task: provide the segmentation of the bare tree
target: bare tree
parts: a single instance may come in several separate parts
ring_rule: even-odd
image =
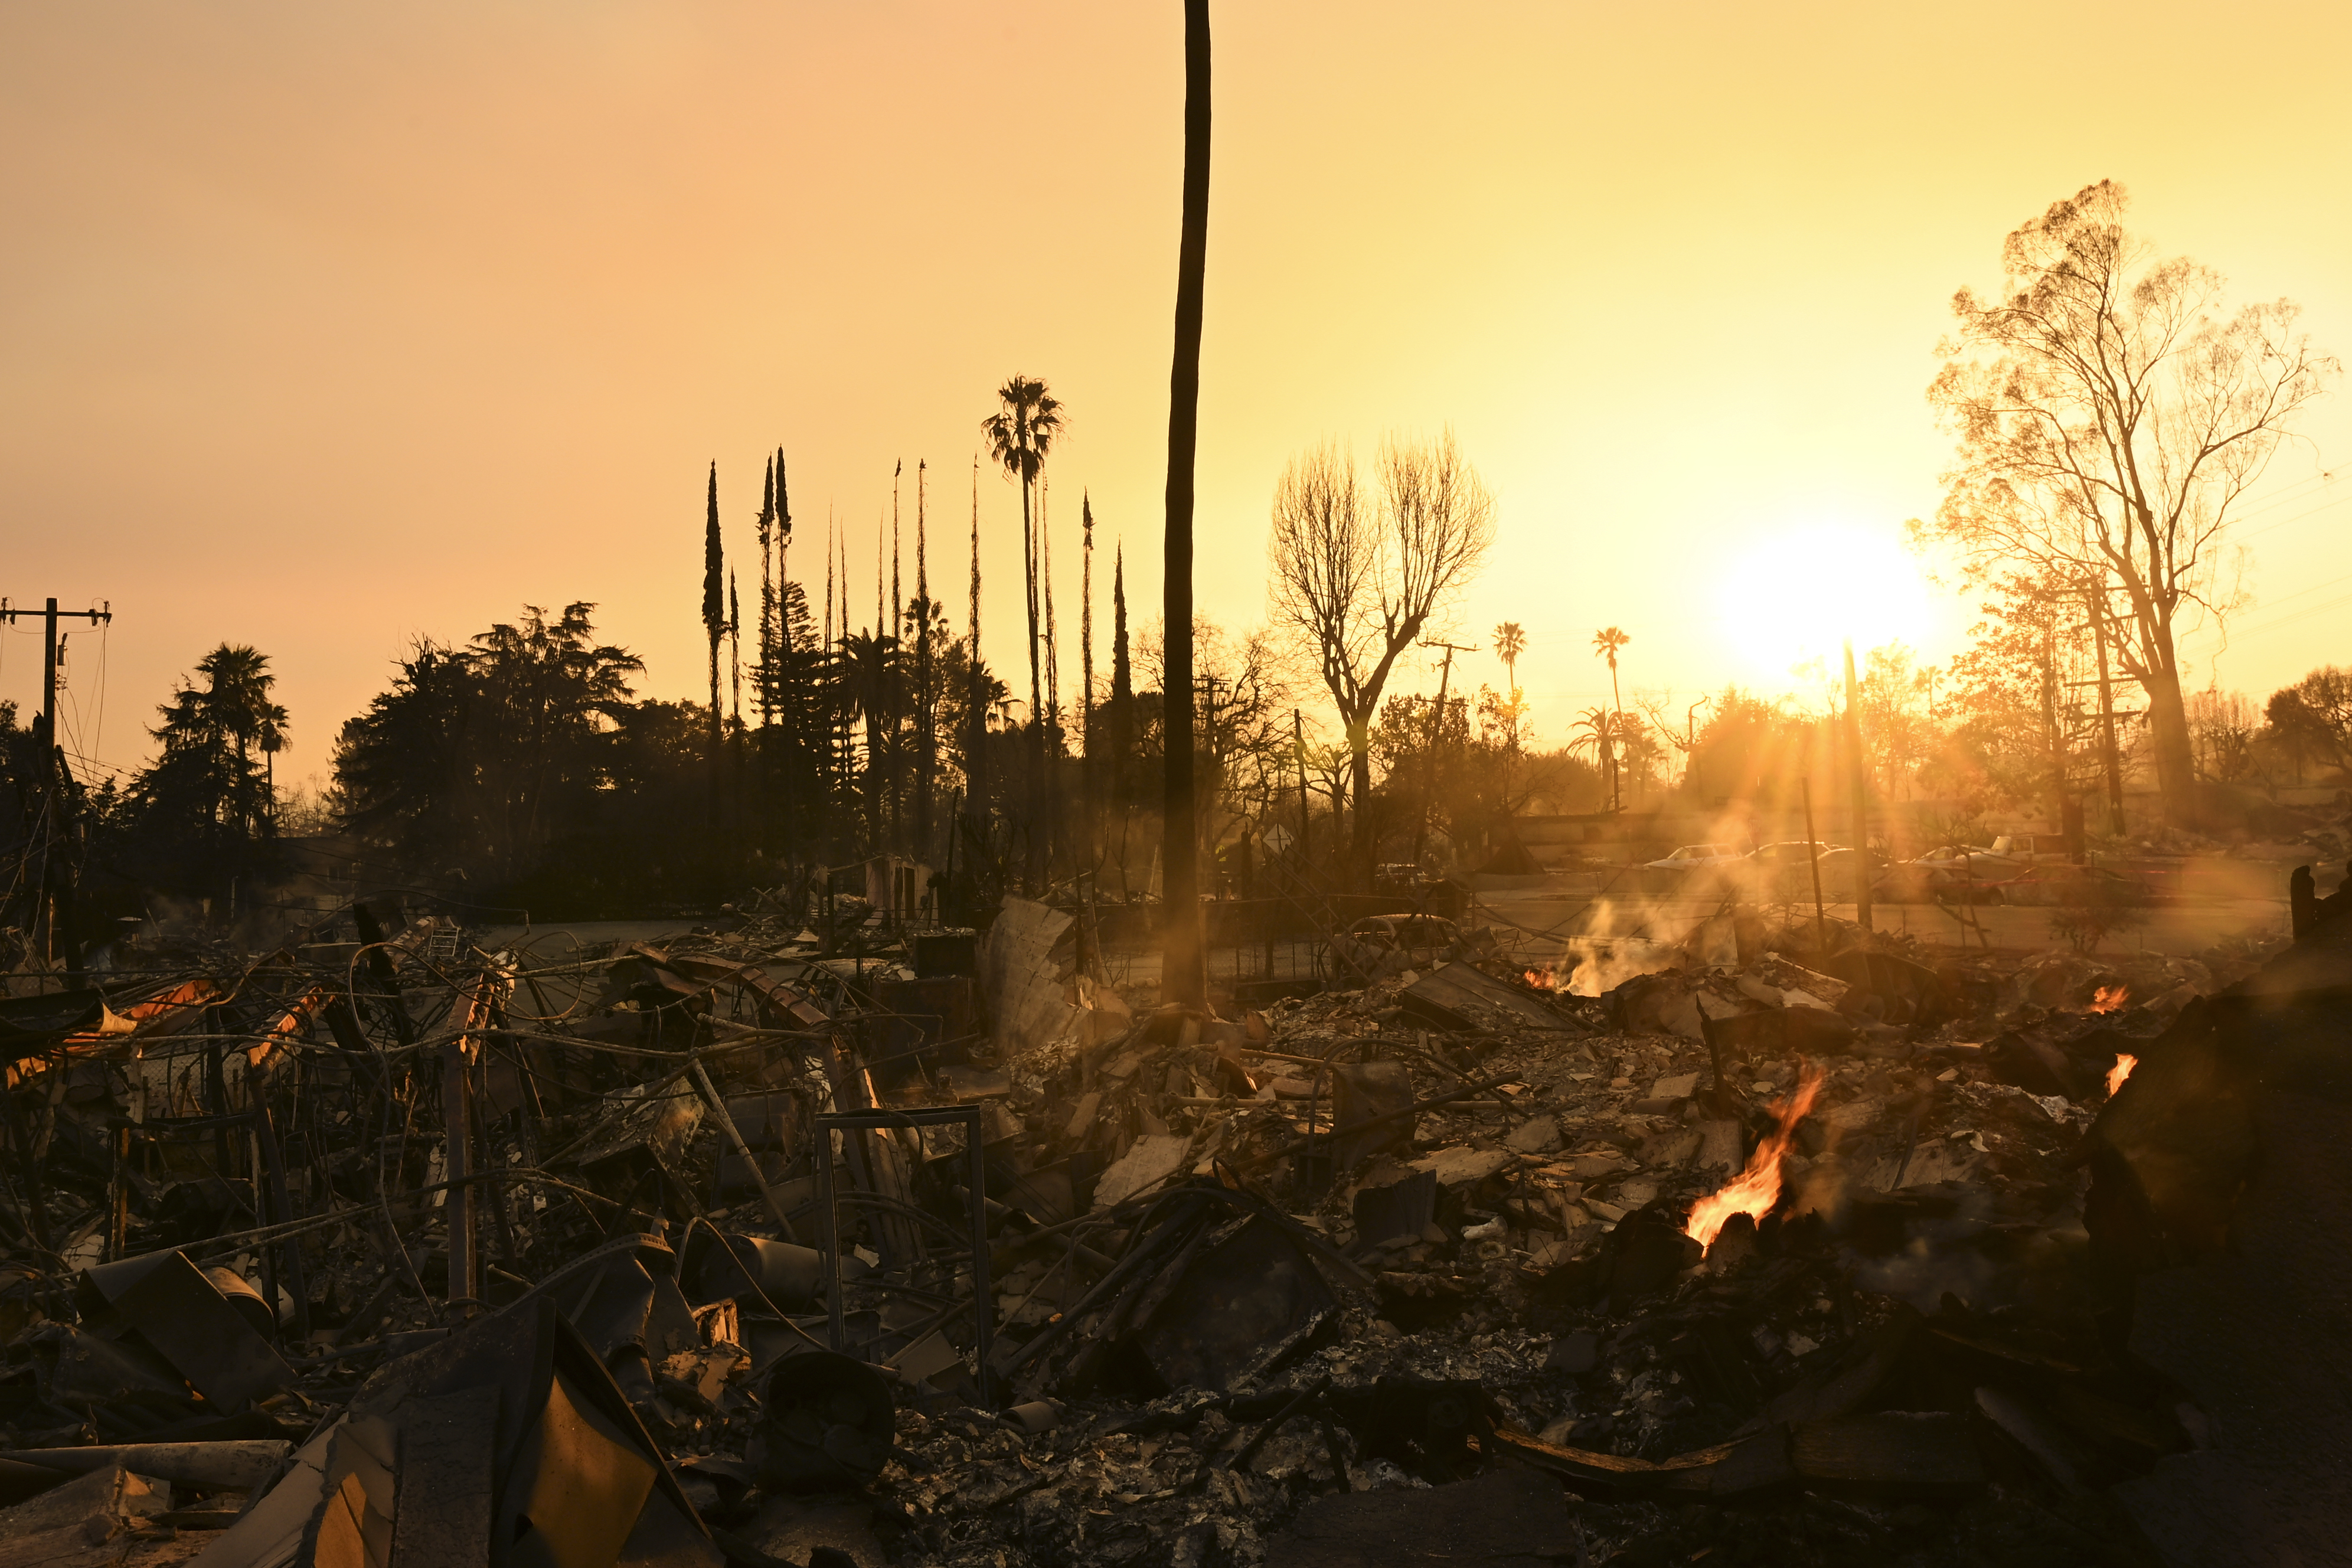
[[[1276,485],[1270,544],[1273,621],[1308,652],[1338,710],[1351,755],[1351,781],[1356,807],[1354,857],[1369,880],[1374,850],[1370,811],[1370,731],[1395,661],[1477,568],[1493,540],[1495,505],[1491,495],[1448,431],[1428,443],[1384,440],[1377,460],[1378,510],[1364,496],[1353,458],[1328,442],[1294,458]]]
[[[2125,191],[2105,181],[2059,203],[2007,237],[2001,294],[1988,300],[1964,289],[1953,300],[1958,331],[1939,349],[1946,363],[1928,391],[1931,403],[1958,438],[1958,463],[1943,479],[1947,495],[1933,522],[1913,521],[1913,538],[1953,545],[1973,581],[2023,572],[2111,606],[2123,668],[2146,690],[2158,781],[2168,818],[2185,826],[2195,819],[2194,762],[2174,637],[2183,614],[2224,616],[2233,605],[2222,559],[2233,509],[2262,475],[2299,411],[2321,394],[2338,364],[2297,330],[2298,308],[2285,300],[2249,305],[2221,318],[2221,278],[2189,258],[2153,259],[2150,247],[2124,230]]]

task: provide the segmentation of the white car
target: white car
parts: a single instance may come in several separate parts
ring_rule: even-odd
[[[1842,847],[1825,842],[1784,841],[1761,846],[1748,858],[1760,866],[1780,866],[1786,865],[1809,866],[1815,858],[1827,855]]]
[[[1746,858],[1745,853],[1735,846],[1714,844],[1682,846],[1664,858],[1646,863],[1645,868],[1668,871],[1685,871],[1720,867],[1742,860]]]
[[[2036,833],[1996,837],[1990,850],[1991,854],[2019,865],[2068,863],[2072,858],[2065,836],[2059,834]]]
[[[1985,881],[2003,880],[2014,876],[2025,862],[2006,854],[1970,846],[1946,845],[1912,858],[1911,865]]]

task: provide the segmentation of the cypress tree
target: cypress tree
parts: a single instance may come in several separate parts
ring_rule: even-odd
[[[1134,698],[1127,608],[1124,594],[1123,543],[1115,552],[1114,585],[1114,636],[1108,736],[1114,801],[1123,818],[1129,801],[1129,758],[1134,740]]]
[[[1094,731],[1095,666],[1091,608],[1091,572],[1094,545],[1094,527],[1089,493],[1082,489],[1081,720],[1082,776],[1082,814],[1087,834],[1086,855],[1088,865],[1095,864],[1099,822],[1099,807],[1097,761],[1097,738]]]
[[[981,609],[982,578],[979,531],[978,485],[979,458],[973,458],[971,521],[970,620],[966,813],[974,828],[973,845],[985,841],[979,830],[985,823],[987,796],[986,759],[986,700],[981,653]]]
[[[932,690],[931,637],[932,608],[929,595],[927,569],[927,461],[919,460],[916,608],[916,691],[919,753],[916,794],[915,855],[927,862],[931,857],[932,797],[936,760],[935,701]]]
[[[719,647],[726,627],[725,572],[714,459],[710,466],[708,488],[702,615],[709,646],[709,739],[710,826],[718,828],[720,811],[720,756],[722,742],[719,700]]]
[[[770,675],[773,668],[773,619],[775,604],[771,550],[775,517],[775,470],[772,457],[764,467],[762,506],[757,521],[761,580],[756,639],[757,648],[754,666],[754,699],[761,730],[764,732],[771,729],[773,710]]]

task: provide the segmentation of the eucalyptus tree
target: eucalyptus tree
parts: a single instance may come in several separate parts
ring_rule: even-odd
[[[1988,297],[1963,288],[1951,302],[1958,329],[1939,348],[1943,361],[1928,399],[1958,443],[1936,517],[1909,524],[1916,542],[1941,544],[1956,554],[1973,584],[2025,577],[2085,610],[2146,697],[2158,778],[2167,816],[2181,826],[2195,821],[2195,771],[2176,637],[2184,617],[2225,618],[2237,604],[2229,542],[2234,521],[2298,418],[2339,370],[2338,361],[2313,347],[2290,300],[2258,301],[2224,314],[2222,277],[2186,258],[2158,258],[2150,244],[2125,229],[2126,192],[2103,181],[2057,203],[2006,237],[2000,291]]]

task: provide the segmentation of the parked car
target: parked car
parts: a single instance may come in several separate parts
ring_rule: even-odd
[[[1760,865],[1793,864],[1799,866],[1808,866],[1815,854],[1824,855],[1843,847],[1821,841],[1782,841],[1759,847],[1748,858]]]
[[[2025,867],[2017,860],[1972,846],[1945,845],[1893,867],[1873,892],[1892,901],[1956,903],[1988,903],[1997,901],[1997,885],[2016,877]]]
[[[1459,951],[1459,930],[1452,921],[1431,914],[1373,915],[1360,919],[1330,940],[1330,953],[1335,970],[1373,979],[1391,977],[1410,969],[1425,972],[1454,958]]]
[[[1745,896],[1760,902],[1807,902],[1813,897],[1813,860],[1840,847],[1822,841],[1780,841],[1761,846],[1747,858],[1741,868]]]
[[[1868,875],[1874,889],[1890,864],[1888,857],[1879,850],[1860,850],[1848,847],[1835,847],[1824,850],[1818,861],[1824,897],[1833,901],[1852,901],[1855,896],[1857,873]]]
[[[1700,844],[1679,847],[1663,858],[1646,863],[1645,869],[1676,872],[1724,866],[1745,859],[1745,854],[1735,846],[1716,844]]]
[[[2072,861],[2073,854],[2064,835],[2037,833],[2000,836],[1995,838],[1990,852],[2023,865],[2063,863]]]
[[[1915,858],[1910,863],[1963,876],[1972,875],[1979,879],[2000,880],[2014,875],[2026,862],[1991,849],[1958,845],[1947,845],[1938,847]]]
[[[2103,868],[2062,863],[2025,867],[2013,877],[1996,885],[2000,901],[2010,904],[2046,906],[2139,905],[2153,901],[2153,893],[2146,882]]]

